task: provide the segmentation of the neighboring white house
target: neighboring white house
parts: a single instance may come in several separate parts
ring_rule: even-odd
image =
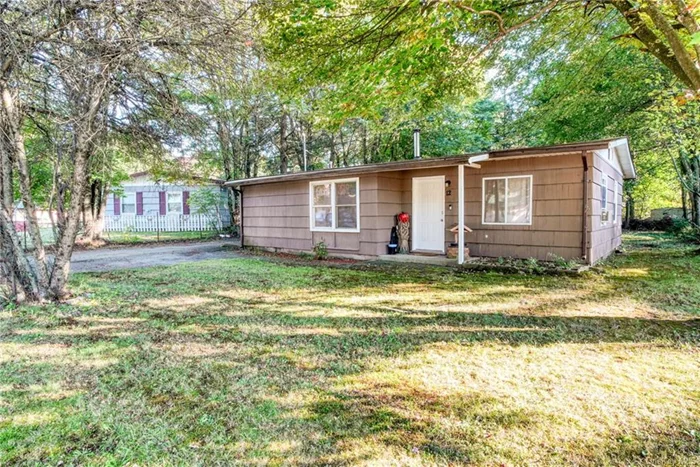
[[[173,183],[154,180],[145,172],[130,174],[130,179],[124,183],[108,197],[105,216],[105,231],[128,231],[143,232],[166,231],[188,231],[219,230],[231,226],[231,221],[226,200],[226,189],[222,185],[223,181],[214,179],[202,179],[195,185],[177,182]],[[212,190],[219,195],[220,201],[217,206],[204,212],[197,212],[188,202],[192,194],[201,190]]]

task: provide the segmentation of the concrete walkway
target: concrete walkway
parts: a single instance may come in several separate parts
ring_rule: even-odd
[[[234,240],[218,240],[209,242],[178,243],[167,245],[130,247],[120,248],[106,248],[75,252],[72,257],[71,272],[75,273],[82,272],[99,272],[125,269],[172,265],[181,263],[224,258],[234,258],[239,256],[234,248],[238,244]]]

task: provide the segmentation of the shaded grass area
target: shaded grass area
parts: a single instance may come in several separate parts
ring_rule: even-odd
[[[53,228],[49,225],[40,225],[40,234],[42,241],[45,246],[53,246],[56,241],[56,237]],[[26,228],[18,233],[20,243],[26,250],[30,250],[34,248],[34,244],[29,233]]]
[[[79,247],[91,249],[102,247],[106,245],[133,245],[166,242],[189,241],[210,240],[218,237],[219,232],[215,231],[186,231],[184,232],[104,232],[104,239],[93,244],[83,243],[79,243]],[[49,227],[42,227],[40,231],[43,242],[45,246],[50,248],[54,246],[56,241],[53,229]],[[32,250],[34,246],[29,233],[25,231],[20,234],[20,244],[27,250]]]
[[[575,278],[462,272],[430,267],[358,265],[343,267],[304,266],[251,258],[203,262],[166,268],[74,276],[71,286],[76,296],[69,304],[1,311],[0,319],[0,464],[169,464],[428,465],[465,464],[488,465],[697,465],[700,453],[700,257],[663,235],[635,234],[626,238],[629,254],[611,259],[600,271]]]
[[[219,233],[215,231],[185,231],[181,232],[104,232],[105,239],[111,244],[128,244],[151,243],[158,242],[181,241],[207,239],[216,238]]]

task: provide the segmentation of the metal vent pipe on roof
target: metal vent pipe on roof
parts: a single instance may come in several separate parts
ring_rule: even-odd
[[[414,129],[413,137],[414,141],[414,159],[421,159],[420,144],[420,129]]]

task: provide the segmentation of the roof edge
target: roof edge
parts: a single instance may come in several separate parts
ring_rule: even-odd
[[[636,170],[633,161],[629,144],[629,139],[626,137],[616,139],[610,142],[607,149],[617,154],[619,162],[623,172],[623,178],[627,180],[637,179]]]
[[[560,155],[600,149],[609,149],[612,142],[619,141],[621,138],[612,138],[608,139],[585,142],[579,142],[556,145],[495,150],[487,152],[479,152],[460,155],[420,159],[411,159],[338,168],[332,168],[319,170],[250,178],[225,182],[224,186],[235,188],[243,186],[330,177],[337,175],[348,175],[428,168],[432,168],[464,164],[470,164],[472,159],[475,163],[477,158],[484,162],[502,159],[529,157],[548,155]],[[626,137],[622,139],[626,142]]]

